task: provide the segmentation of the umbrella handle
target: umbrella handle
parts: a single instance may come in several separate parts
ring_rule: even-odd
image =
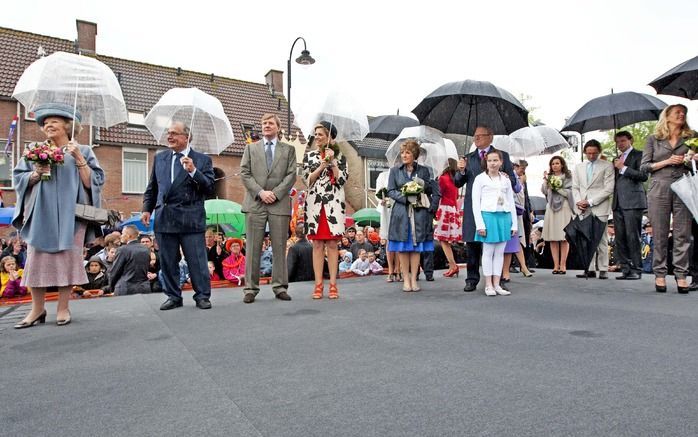
[[[188,146],[189,145],[193,128],[193,123],[195,115],[196,110],[196,106],[193,106],[193,109],[189,127],[189,132],[187,142]]]
[[[79,85],[80,77],[81,76],[77,75],[78,76],[76,81],[74,97],[73,116],[72,130],[71,137],[71,141],[75,141],[75,119],[77,111],[77,100]]]

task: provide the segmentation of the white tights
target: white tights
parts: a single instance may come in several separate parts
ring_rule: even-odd
[[[481,262],[484,276],[502,276],[504,253],[506,242],[502,242],[500,243],[483,243],[483,249],[482,260]]]

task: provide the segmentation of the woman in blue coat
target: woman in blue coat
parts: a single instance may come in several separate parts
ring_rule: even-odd
[[[398,252],[403,279],[403,292],[420,291],[416,281],[419,270],[421,252],[434,250],[433,237],[433,216],[439,204],[440,197],[438,185],[432,177],[428,168],[420,165],[416,161],[420,153],[419,144],[413,140],[409,140],[401,145],[401,165],[391,168],[388,183],[388,194],[395,202],[391,210],[388,250]],[[422,193],[414,195],[403,195],[405,185],[413,181],[421,187]]]
[[[12,173],[17,195],[17,204],[12,224],[28,244],[26,264],[22,284],[32,290],[32,310],[15,328],[22,329],[44,322],[46,318],[45,295],[47,287],[57,288],[59,295],[57,307],[57,324],[61,326],[70,323],[71,317],[68,305],[73,285],[88,283],[83,263],[82,249],[86,243],[92,241],[100,230],[85,222],[77,221],[75,217],[76,203],[89,204],[99,207],[105,176],[91,148],[73,141],[72,132],[79,132],[80,113],[74,110],[72,106],[61,104],[48,104],[35,108],[35,118],[50,143],[61,148],[64,154],[64,161],[62,165],[31,163],[21,158]]]

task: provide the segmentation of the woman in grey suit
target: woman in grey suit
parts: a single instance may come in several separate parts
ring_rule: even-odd
[[[652,268],[655,275],[655,288],[657,292],[667,292],[667,286],[665,278],[667,273],[668,239],[671,230],[673,237],[673,263],[678,292],[683,294],[688,293],[687,277],[689,266],[689,254],[691,231],[691,214],[682,201],[671,189],[671,184],[682,177],[687,170],[684,164],[684,158],[689,149],[685,142],[696,134],[688,125],[686,116],[687,108],[679,103],[665,107],[661,114],[653,135],[649,136],[643,153],[641,169],[652,176],[648,193],[648,215],[654,230],[655,242]],[[673,220],[673,231],[669,226]]]
[[[433,236],[433,215],[439,203],[440,193],[437,182],[432,179],[428,168],[420,165],[416,161],[420,153],[419,144],[413,140],[409,140],[401,145],[401,154],[402,164],[390,169],[388,185],[388,194],[395,202],[392,208],[389,229],[389,237],[388,250],[392,252],[398,252],[402,274],[404,279],[403,291],[407,292],[420,291],[416,281],[420,266],[420,252],[434,251]],[[402,186],[412,181],[423,184],[423,195],[417,196],[405,196],[402,192]],[[423,201],[425,196],[429,198],[428,205]],[[420,203],[416,203],[417,197],[421,198]]]

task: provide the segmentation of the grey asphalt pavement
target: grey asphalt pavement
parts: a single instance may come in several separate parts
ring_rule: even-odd
[[[650,276],[637,281],[578,279],[571,272],[562,277],[540,269],[532,279],[512,274],[511,297],[486,297],[482,291],[463,293],[463,279],[444,279],[438,271],[436,282],[421,282],[422,293],[403,293],[399,284],[387,284],[382,276],[340,281],[340,300],[311,300],[312,283],[291,284],[292,302],[277,301],[266,285],[253,305],[243,304],[240,289],[214,290],[212,310],[196,310],[188,293],[184,308],[161,312],[162,294],[72,301],[73,323],[63,328],[55,325],[55,303],[50,303],[47,324],[18,331],[11,328],[29,309],[0,307],[0,435],[5,436],[158,436],[163,435],[294,436],[698,436],[698,341],[698,293],[678,295],[674,284],[665,295],[655,293]]]

